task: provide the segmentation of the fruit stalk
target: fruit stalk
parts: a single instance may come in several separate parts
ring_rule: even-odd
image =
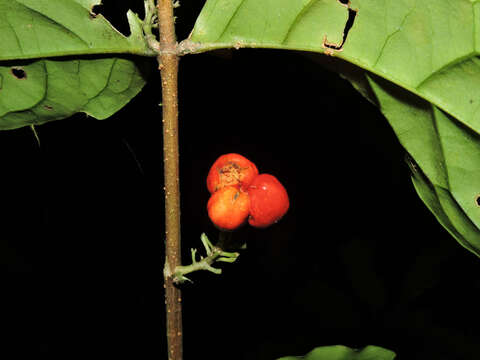
[[[174,281],[177,283],[182,283],[186,281],[193,282],[184,275],[186,275],[193,272],[202,270],[211,272],[217,274],[221,274],[222,270],[218,268],[214,268],[212,265],[216,262],[225,262],[234,263],[240,254],[237,252],[228,252],[219,247],[212,244],[204,232],[200,237],[206,251],[206,257],[200,256],[200,260],[197,261],[197,249],[191,249],[192,261],[192,265],[178,266],[175,268]]]
[[[168,354],[168,360],[182,360],[183,355],[181,291],[174,285],[173,272],[176,267],[181,265],[180,228],[180,205],[178,127],[178,57],[176,53],[176,40],[172,0],[157,0],[157,11],[159,27],[159,54],[157,58],[161,75],[163,124],[163,141],[165,200],[165,256],[164,279],[166,311]]]

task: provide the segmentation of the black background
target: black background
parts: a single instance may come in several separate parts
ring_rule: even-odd
[[[436,221],[414,192],[403,151],[384,117],[346,82],[300,53],[268,50],[243,50],[186,56],[180,62],[180,128],[183,255],[186,263],[191,247],[201,248],[199,236],[204,231],[213,239],[218,234],[206,215],[206,174],[213,161],[222,153],[239,152],[255,162],[261,172],[272,173],[284,183],[292,200],[289,212],[281,222],[263,231],[244,227],[233,236],[247,240],[248,248],[234,265],[221,265],[225,274],[195,273],[183,293],[185,359],[272,360],[285,355],[303,355],[316,346],[340,344],[358,348],[372,343],[396,351],[399,359],[478,359],[478,259],[458,244]],[[134,359],[166,359],[163,286],[163,195],[161,115],[158,75],[153,71],[149,83],[135,99],[108,120],[97,121],[82,114],[38,127],[40,148],[29,128],[0,132],[2,198],[0,204],[1,326],[5,332],[0,349],[11,360],[26,356],[69,359],[79,356],[126,357]],[[129,7],[142,14],[142,1],[107,1],[97,9],[125,33],[129,33],[124,14]],[[186,38],[204,2],[183,0],[176,14],[178,39]]]

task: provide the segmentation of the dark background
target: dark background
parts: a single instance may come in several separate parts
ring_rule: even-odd
[[[441,227],[414,192],[402,149],[389,126],[377,109],[356,93],[348,83],[299,53],[268,50],[243,50],[183,57],[180,66],[180,131],[183,253],[187,263],[191,246],[201,248],[199,236],[204,231],[213,239],[218,233],[208,219],[205,208],[209,196],[204,182],[210,165],[222,153],[239,152],[255,162],[261,172],[272,173],[286,185],[292,205],[283,221],[263,231],[245,227],[233,235],[249,244],[236,264],[221,265],[225,274],[196,273],[191,276],[195,283],[183,286],[185,359],[272,360],[285,355],[303,355],[316,346],[340,344],[358,348],[373,343],[396,351],[399,359],[478,359],[480,352],[477,309],[479,301],[478,259],[462,247]],[[0,133],[2,195],[0,205],[1,326],[5,332],[0,349],[8,359],[30,358],[70,358],[90,356],[166,359],[163,286],[163,189],[159,78],[155,71],[143,92],[109,120],[97,121],[82,114],[38,127],[40,148],[29,128]],[[142,14],[142,1],[105,1],[100,10],[118,28],[128,34],[125,13],[129,7]],[[204,1],[183,1],[176,12],[178,39],[186,38]]]

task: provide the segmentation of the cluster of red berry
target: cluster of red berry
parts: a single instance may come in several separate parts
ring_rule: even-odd
[[[208,214],[213,223],[220,229],[231,231],[236,229],[247,221],[252,227],[265,228],[280,220],[285,214],[289,207],[289,200],[287,192],[281,183],[273,176],[269,174],[260,174],[255,164],[240,154],[231,153],[220,156],[213,164],[207,177],[207,187],[211,195],[207,205]]]

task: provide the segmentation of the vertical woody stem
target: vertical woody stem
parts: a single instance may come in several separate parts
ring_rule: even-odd
[[[162,87],[164,160],[165,196],[165,214],[166,238],[165,242],[166,256],[164,271],[164,279],[166,302],[168,354],[168,360],[182,360],[182,317],[181,292],[173,283],[173,273],[176,266],[181,265],[180,238],[180,206],[179,171],[178,124],[178,57],[176,53],[176,41],[173,12],[173,0],[157,0],[157,8],[160,36],[159,40],[160,52],[158,58]]]

